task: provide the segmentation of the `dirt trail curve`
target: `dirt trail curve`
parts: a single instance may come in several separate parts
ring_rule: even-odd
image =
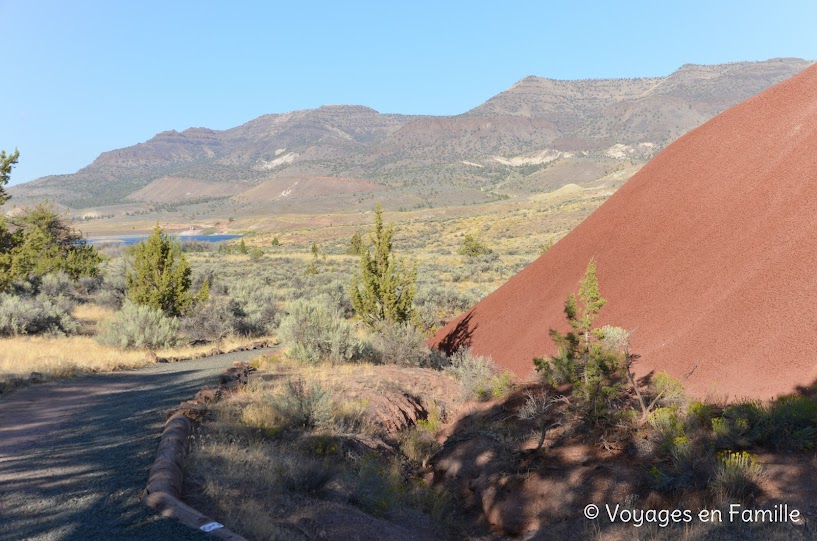
[[[41,540],[55,541],[104,540],[174,540],[201,539],[205,536],[170,519],[163,519],[142,504],[140,500],[157,447],[166,410],[193,396],[202,386],[218,384],[218,375],[234,361],[248,360],[268,350],[257,350],[220,355],[192,361],[156,365],[140,370],[88,376],[62,382],[32,386],[0,400],[0,541]]]

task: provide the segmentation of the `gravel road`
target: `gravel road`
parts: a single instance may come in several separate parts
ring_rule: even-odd
[[[174,520],[161,518],[143,505],[140,500],[158,443],[166,410],[193,396],[203,386],[216,384],[218,375],[234,361],[249,360],[269,350],[256,350],[220,355],[198,360],[156,365],[144,369],[88,376],[61,382],[30,386],[0,400],[0,540],[77,540],[174,540],[203,539],[205,535],[180,525]]]

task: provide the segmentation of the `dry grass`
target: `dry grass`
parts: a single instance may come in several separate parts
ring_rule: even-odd
[[[447,493],[425,486],[417,477],[406,478],[408,465],[398,449],[383,443],[384,420],[403,415],[376,397],[385,393],[389,397],[402,396],[402,392],[437,395],[442,402],[456,384],[440,373],[436,379],[428,370],[364,364],[302,365],[273,354],[253,361],[260,370],[247,385],[212,406],[212,420],[198,433],[191,450],[187,483],[189,498],[202,509],[253,539],[301,539],[290,528],[295,522],[311,536],[320,537],[300,519],[307,514],[331,537],[335,527],[344,532],[353,522],[365,539],[381,539],[372,532],[395,525],[417,533],[413,538],[440,538],[433,524],[443,525],[451,502]],[[328,396],[332,419],[310,427],[288,424],[282,400],[290,380],[301,382],[308,395],[317,387]],[[435,428],[439,428],[439,410],[434,402]]]
[[[109,308],[93,303],[87,303],[85,304],[79,304],[73,309],[72,314],[75,319],[96,323],[109,319],[115,315],[115,311]]]
[[[19,377],[26,377],[32,372],[38,372],[49,378],[57,378],[70,377],[82,372],[103,372],[141,367],[151,364],[143,350],[123,350],[101,345],[92,338],[85,336],[61,337],[32,337],[22,336],[0,339],[0,376]],[[203,345],[167,349],[155,351],[158,357],[185,357],[203,353],[212,349],[214,345]],[[221,345],[221,349],[231,349],[247,342],[243,339],[228,339]],[[98,317],[105,313],[101,310],[93,310]]]

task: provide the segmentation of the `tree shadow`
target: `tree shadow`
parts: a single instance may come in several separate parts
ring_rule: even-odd
[[[524,535],[524,539],[581,539],[586,537],[575,528],[587,527],[589,533],[593,521],[582,519],[577,524],[585,505],[623,502],[628,495],[639,491],[643,471],[632,466],[632,459],[624,450],[611,452],[589,438],[584,439],[567,432],[549,436],[553,447],[537,450],[538,429],[534,420],[519,420],[517,413],[527,399],[526,391],[537,387],[528,386],[499,401],[474,406],[471,411],[461,416],[445,433],[447,437],[441,449],[431,460],[435,485],[446,488],[458,503],[462,523],[474,530],[467,533],[474,536],[485,535],[487,531],[499,531],[508,536]],[[557,420],[562,412],[555,407],[546,424]],[[622,449],[630,448],[630,441],[620,441]]]
[[[459,321],[455,326],[443,339],[438,342],[437,347],[439,350],[450,356],[458,350],[465,347],[470,347],[473,335],[479,325],[477,324],[472,325],[472,319],[476,311],[472,310]]]

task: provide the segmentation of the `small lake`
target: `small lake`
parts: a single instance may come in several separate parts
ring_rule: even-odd
[[[111,243],[122,244],[128,246],[138,243],[146,239],[148,235],[132,235],[130,236],[117,236],[93,238],[89,238],[88,241],[91,244],[102,244]],[[193,241],[200,242],[213,242],[211,243],[226,241],[241,238],[243,235],[187,235],[177,236],[173,235],[172,238],[182,242],[189,242]]]

